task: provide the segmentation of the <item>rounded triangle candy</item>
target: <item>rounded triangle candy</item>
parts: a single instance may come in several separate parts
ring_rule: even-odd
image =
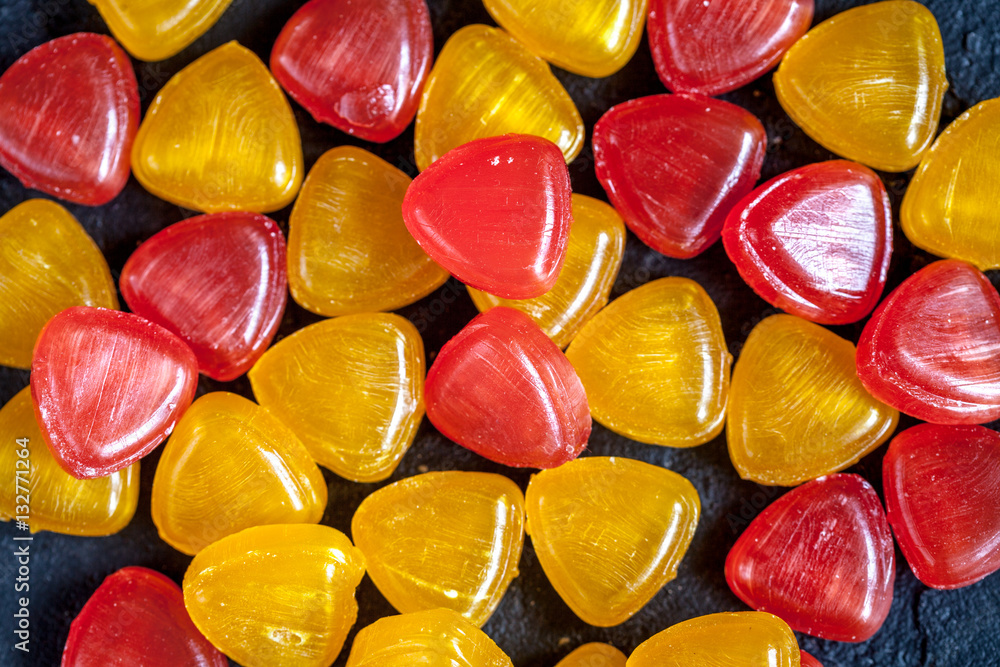
[[[626,656],[616,648],[608,644],[594,642],[582,645],[573,651],[559,662],[555,667],[626,667]]]
[[[213,26],[233,0],[159,0],[154,3],[135,3],[128,0],[87,0],[95,6],[117,40],[134,56],[142,60],[151,61],[163,60],[178,53]]]

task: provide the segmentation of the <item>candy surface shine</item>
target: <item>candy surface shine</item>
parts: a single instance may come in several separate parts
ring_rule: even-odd
[[[812,29],[788,51],[774,77],[775,92],[783,109],[811,138],[837,154],[880,170],[898,172],[913,168],[930,145],[938,126],[943,97],[947,87],[943,47],[938,25],[931,11],[911,0],[888,0],[843,11]]]
[[[711,299],[697,283],[685,278],[673,277],[652,281],[619,297],[586,324],[570,345],[566,353],[584,385],[594,418],[609,429],[638,441],[653,444],[680,447],[699,445],[712,439],[722,430],[729,388],[729,375],[732,358],[726,346],[718,313]]]
[[[410,445],[423,416],[424,350],[420,335],[408,320],[394,314],[358,314],[322,321],[306,327],[283,339],[265,353],[248,374],[256,399],[295,433],[317,463],[350,480],[362,482],[380,481],[391,474]]]
[[[401,212],[404,196],[411,181],[403,172],[365,150],[351,146],[342,146],[325,152],[314,165],[305,180],[289,220],[288,277],[293,299],[306,309],[326,317],[353,313],[392,310],[412,303],[429,294],[447,280],[449,274],[428,257],[406,229]]]
[[[129,0],[87,0],[96,7],[117,40],[134,56],[142,60],[151,61],[163,60],[176,54],[212,27],[233,0],[144,0],[140,2]]]
[[[365,572],[364,557],[343,533],[323,525],[297,524],[257,526],[226,537],[206,547],[191,562],[184,576],[183,587],[184,603],[197,628],[225,654],[246,667],[327,667],[335,660],[358,613],[355,591]]]
[[[212,542],[249,527],[268,524],[316,523],[322,519],[327,501],[327,488],[322,474],[299,439],[267,410],[238,395],[225,392],[213,392],[200,397],[186,411],[163,449],[153,482],[151,512],[161,538],[179,551],[193,555]]]
[[[898,412],[872,397],[865,389],[855,371],[855,345],[820,326],[789,315],[774,315],[760,322],[749,335],[733,372],[726,431],[731,459],[741,477],[762,484],[791,486],[841,470],[855,463],[890,437],[898,420]]]
[[[386,599],[401,613],[443,608],[454,610],[476,626],[483,626],[500,602],[510,583],[516,577],[524,539],[524,498],[518,486],[504,476],[488,473],[450,471],[428,473],[404,479],[374,492],[361,503],[354,515],[351,528],[355,543],[365,556],[369,575]]]
[[[604,628],[622,623],[640,610],[664,585],[676,577],[677,570],[695,532],[701,508],[698,493],[688,480],[674,472],[639,461],[617,457],[585,457],[533,476],[526,492],[527,529],[540,563],[555,591],[584,622]]]
[[[115,286],[108,266],[100,250],[73,216],[61,206],[48,200],[31,199],[16,206],[0,218],[0,364],[22,368],[31,367],[33,347],[44,324],[60,311],[73,306],[90,306],[115,309],[119,307]]]
[[[555,667],[626,667],[626,656],[616,648],[607,644],[594,642],[582,645],[573,651],[559,662]]]
[[[270,212],[291,204],[300,186],[304,169],[300,137],[293,113],[278,84],[254,53],[235,42],[229,42],[202,56],[171,78],[152,102],[141,125],[132,150],[132,169],[139,182],[154,195],[183,207],[206,212],[238,211]]]
[[[455,32],[444,45],[430,73],[418,110],[415,127],[414,154],[418,169],[423,170],[450,150],[474,139],[511,133],[533,134],[548,139],[557,145],[567,162],[572,161],[582,149],[585,138],[583,121],[571,98],[544,61],[535,56],[501,30],[483,25],[469,25]]]

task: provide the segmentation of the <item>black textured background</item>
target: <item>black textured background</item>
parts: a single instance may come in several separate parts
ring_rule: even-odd
[[[576,618],[550,587],[527,540],[518,577],[485,629],[520,667],[550,667],[577,645],[589,641],[608,641],[627,653],[652,634],[695,615],[746,608],[727,588],[722,571],[726,553],[749,520],[784,490],[741,481],[729,462],[724,435],[701,447],[683,450],[643,445],[622,438],[595,424],[589,453],[633,457],[668,467],[688,477],[701,495],[704,514],[678,577],[628,622],[611,629],[592,628]],[[159,540],[149,514],[151,484],[159,451],[143,460],[139,508],[131,525],[115,536],[87,539],[40,532],[31,544],[31,655],[13,651],[13,524],[0,525],[0,665],[57,665],[70,623],[102,579],[122,566],[139,565],[162,571],[179,583],[190,559]],[[897,550],[896,590],[891,613],[883,629],[865,644],[846,644],[799,636],[800,644],[829,667],[858,665],[962,667],[1000,664],[1000,575],[958,591],[931,591],[916,580]],[[945,100],[942,127],[975,102],[1000,96],[1000,0],[925,0],[939,21],[944,40],[950,89]],[[754,324],[775,311],[743,284],[719,243],[694,260],[671,260],[648,249],[630,234],[613,297],[660,276],[684,275],[700,282],[718,305],[729,346],[735,357]],[[135,63],[143,110],[169,77],[202,54],[234,38],[267,60],[272,43],[301,0],[235,0],[218,24],[183,52],[163,63]],[[98,208],[67,205],[105,253],[116,279],[127,257],[139,243],[162,228],[194,213],[154,198],[133,179],[117,200]],[[575,192],[606,198],[594,175],[589,138],[594,121],[611,105],[640,96],[666,92],[656,77],[645,38],[633,60],[615,76],[597,81],[554,70],[576,102],[587,126],[588,144],[570,167]],[[5,69],[29,49],[52,38],[79,31],[108,32],[100,16],[85,0],[0,0],[0,68]],[[769,76],[723,97],[756,113],[768,131],[769,147],[762,178],[766,179],[803,164],[833,157],[805,136],[778,107]],[[388,483],[427,470],[463,469],[499,472],[526,486],[530,472],[497,466],[443,439],[425,420],[412,448]],[[441,346],[477,313],[462,286],[453,279],[432,295],[401,311],[422,330],[430,363]],[[384,145],[366,144],[316,122],[293,102],[302,135],[307,167],[332,146],[358,144],[414,175],[412,126],[399,139]],[[437,53],[450,34],[467,23],[493,23],[478,0],[429,0]],[[330,500],[323,522],[348,533],[353,509],[377,486],[347,482],[326,471]],[[898,227],[888,290],[933,259],[904,239]],[[394,612],[367,577],[358,590],[360,613],[356,629]],[[39,193],[27,191],[8,173],[0,171],[0,213]],[[0,404],[28,384],[28,372],[0,367]],[[289,301],[279,338],[320,319]],[[853,468],[881,490],[882,447]],[[245,377],[228,384],[201,378],[199,394],[223,389],[252,396]],[[816,22],[864,1],[817,0]],[[910,175],[882,174],[896,211]],[[863,323],[834,330],[855,341]],[[286,229],[289,209],[270,214]],[[351,638],[336,664],[345,664]],[[915,423],[904,416],[900,429]]]

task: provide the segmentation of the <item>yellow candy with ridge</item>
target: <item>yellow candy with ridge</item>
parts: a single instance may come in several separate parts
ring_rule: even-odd
[[[134,57],[147,61],[159,61],[175,55],[213,26],[233,0],[89,0],[97,9],[115,37]]]
[[[582,645],[573,651],[559,662],[555,667],[626,667],[626,656],[616,648],[610,645],[596,642]]]

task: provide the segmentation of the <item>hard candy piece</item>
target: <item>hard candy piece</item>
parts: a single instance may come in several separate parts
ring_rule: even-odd
[[[570,345],[566,353],[584,385],[594,418],[607,428],[640,442],[677,447],[695,446],[711,440],[722,430],[728,394],[731,357],[726,346],[718,313],[711,299],[697,283],[686,278],[672,277],[653,281],[619,297],[586,324]]]
[[[570,653],[558,663],[555,667],[626,667],[626,656],[616,648],[608,644],[594,642],[582,645]]]
[[[119,306],[114,283],[108,266],[100,250],[73,216],[61,206],[48,200],[32,199],[18,205],[0,217],[0,364],[22,368],[30,368],[33,347],[44,324],[60,311],[73,306],[91,306],[115,309]]]
[[[33,410],[30,390],[27,386],[0,410],[0,442],[6,443],[0,450],[0,465],[11,471],[12,480],[0,486],[0,520],[8,521],[27,514],[31,532],[45,530],[69,535],[102,536],[118,532],[130,522],[136,510],[139,490],[139,463],[107,476],[90,480],[79,480],[64,471],[53,457],[44,440]],[[23,492],[29,488],[30,478],[30,501],[25,509]],[[21,447],[18,443],[27,439],[27,447]],[[28,452],[26,460],[20,454],[24,449]]]
[[[330,124],[347,133],[369,141],[385,142],[397,137],[414,118],[422,89],[430,69],[433,53],[433,35],[426,0],[383,0],[379,2],[353,2],[349,0],[310,0],[296,12],[281,31],[271,53],[270,65],[275,77],[294,99],[304,106],[317,121]]]
[[[213,26],[233,0],[157,0],[153,2],[133,2],[129,0],[88,0],[99,12],[114,36],[134,57],[147,61],[157,61],[166,59],[178,53]]]
[[[593,141],[596,173],[610,200],[633,232],[652,249],[671,257],[690,258],[704,251],[718,239],[729,210],[751,191],[759,177],[765,151],[766,134],[758,119],[750,113],[730,103],[696,95],[654,95],[633,100],[614,106],[601,117],[594,128]]]
[[[898,420],[898,412],[872,397],[865,389],[855,371],[855,345],[822,327],[789,315],[774,315],[760,322],[750,333],[733,373],[726,429],[730,457],[741,477],[761,484],[791,486],[845,469],[875,449],[892,435]]]
[[[27,188],[35,189],[72,202],[94,206],[110,202],[124,187],[129,175],[129,155],[137,131],[140,113],[137,84],[130,59],[110,37],[89,33],[75,33],[44,43],[24,55],[0,76],[0,166],[9,171]]]
[[[428,418],[445,437],[495,462],[514,467],[551,468],[573,459],[585,448],[591,429],[591,420],[584,388],[563,352],[523,312],[498,306],[476,317],[442,348],[427,375],[426,396]]]
[[[512,299],[526,299],[540,296],[552,288],[557,279],[565,257],[572,217],[569,173],[557,147],[548,140],[534,136],[513,134],[475,140],[452,150],[417,177],[406,191],[402,211],[406,227],[427,254],[462,282],[500,297]]]
[[[1000,99],[994,99],[976,105],[950,124],[926,153],[906,192],[900,212],[901,226],[908,239],[917,246],[937,255],[965,260],[984,270],[1000,268],[1000,235],[997,231],[997,212],[1000,207],[1000,195],[994,185],[1000,180]]]
[[[154,195],[183,207],[206,212],[239,211],[270,212],[291,204],[301,184],[304,169],[300,137],[291,108],[269,71],[255,54],[233,40],[205,54],[173,76],[154,98],[140,127],[132,152],[132,169],[139,182]]]
[[[518,486],[504,476],[488,473],[451,471],[427,473],[399,481],[375,491],[362,502],[352,518],[351,530],[355,543],[365,556],[369,576],[388,601],[401,613],[444,608],[454,610],[476,626],[482,626],[490,617],[517,573],[524,539],[524,498]]]
[[[542,296],[526,300],[503,299],[473,288],[468,289],[470,297],[481,312],[500,305],[517,309],[530,316],[559,347],[565,348],[587,322],[608,303],[609,295],[622,261],[626,234],[622,219],[613,208],[602,201],[574,193],[571,200],[573,222],[570,228],[565,260],[553,287]]]
[[[700,512],[699,495],[689,481],[674,472],[639,461],[618,457],[585,457],[533,476],[526,492],[527,529],[539,561],[555,591],[580,618],[591,625],[610,627],[623,622],[640,610],[666,583],[672,580],[694,534]]]
[[[296,524],[258,526],[227,536],[203,549],[191,562],[184,576],[183,587],[184,603],[197,628],[225,654],[246,667],[286,666],[291,667],[327,667],[335,660],[358,613],[355,591],[365,572],[364,557],[343,533],[323,525]]]
[[[933,140],[939,121],[943,96],[947,88],[943,47],[938,25],[931,11],[911,0],[888,0],[846,10],[816,26],[789,49],[774,77],[775,92],[783,109],[810,137],[834,153],[884,171],[900,172],[914,167]]]
[[[299,439],[269,411],[238,395],[225,392],[213,392],[200,397],[187,410],[163,450],[153,482],[151,512],[161,538],[179,551],[193,556],[212,542],[249,527],[270,524],[316,523],[322,519],[327,501],[327,488],[322,474]]]
[[[955,260],[943,260],[932,264],[912,275],[885,299],[866,324],[858,343],[857,368],[861,381],[873,396],[905,413],[922,420],[944,424],[964,424],[983,423],[1000,418],[1000,298],[987,277],[968,264]]]
[[[187,612],[180,587],[163,574],[141,567],[125,567],[108,576],[92,595],[72,623],[62,657],[62,667],[176,667],[183,664],[198,667],[226,667],[229,663],[225,656],[206,639],[195,626]]]
[[[824,667],[815,657],[804,651],[800,651],[800,663],[801,667]]]
[[[192,401],[197,383],[197,361],[188,347],[169,331],[136,315],[98,308],[72,307],[56,315],[43,328],[35,348],[31,372],[31,393],[37,418],[44,438],[60,466],[79,480],[101,477],[122,469],[139,460],[164,440]]]
[[[423,415],[424,350],[420,335],[410,322],[394,314],[358,314],[319,322],[306,327],[283,339],[265,353],[248,374],[256,399],[294,432],[317,463],[352,481],[371,482],[383,480],[393,472],[412,442]]]
[[[414,153],[418,169],[423,170],[453,148],[479,138],[504,135],[511,132],[541,136],[556,144],[568,162],[572,161],[582,149],[585,137],[583,121],[572,99],[544,62],[502,31],[485,25],[469,25],[455,32],[444,45],[429,75],[416,117]]]
[[[883,461],[883,478],[888,518],[904,556],[916,576],[924,583],[935,588],[950,589],[969,585],[1000,569],[1000,434],[979,426],[943,426],[922,424],[906,430],[894,438]]]
[[[405,227],[400,209],[411,179],[393,166],[365,150],[351,146],[342,146],[324,153],[309,172],[290,216],[288,276],[293,298],[306,309],[326,317],[353,313],[392,310],[408,305],[426,296],[445,282],[450,274],[428,257]]]
[[[888,614],[892,600],[895,570],[893,540],[880,501],[871,485],[857,474],[836,474],[811,481],[780,497],[751,522],[730,551],[725,566],[726,579],[733,592],[751,607],[780,616],[794,630],[826,639],[854,642],[866,641],[878,631]]]
[[[260,214],[233,212],[199,216],[171,225],[142,244],[125,263],[120,280],[121,294],[133,312],[164,327],[181,338],[194,351],[201,371],[219,381],[230,381],[245,373],[269,345],[279,326],[287,298],[284,237],[274,221]]]
[[[800,317],[823,324],[848,324],[863,318],[876,306],[885,284],[892,252],[892,218],[890,201],[881,180],[875,173],[860,164],[840,160],[812,164],[787,172],[758,187],[731,210],[726,220],[722,236],[726,251],[745,281],[768,303]]]

